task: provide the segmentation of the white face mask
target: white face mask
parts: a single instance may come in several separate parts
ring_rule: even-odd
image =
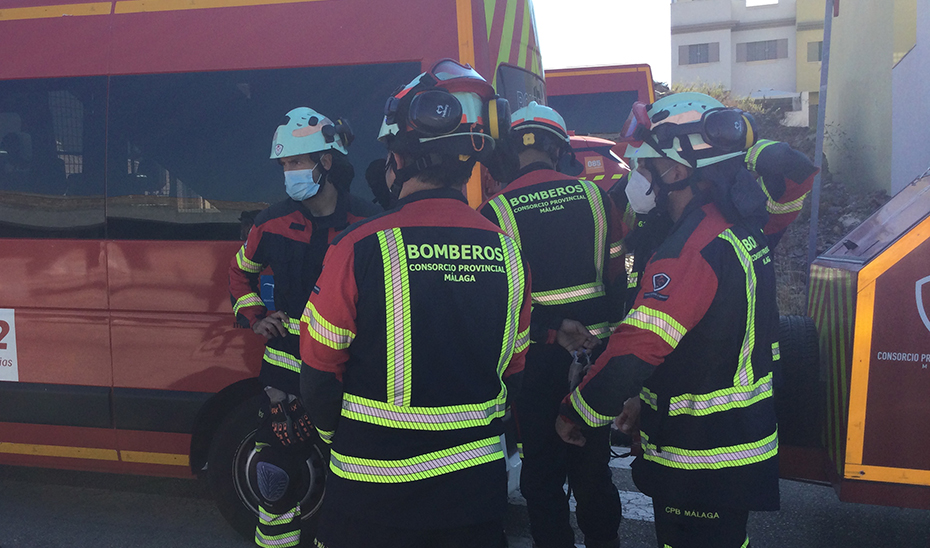
[[[286,192],[293,200],[302,201],[316,195],[320,188],[319,180],[315,180],[313,174],[317,166],[311,169],[284,171]],[[321,174],[319,179],[323,179]]]
[[[650,181],[646,179],[644,175],[637,170],[633,170],[630,175],[625,189],[625,193],[631,207],[636,214],[646,214],[653,210],[656,206],[656,199],[655,192],[652,191]]]

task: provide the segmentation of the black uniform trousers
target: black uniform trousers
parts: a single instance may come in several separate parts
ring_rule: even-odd
[[[567,477],[570,491],[575,497],[577,523],[585,537],[585,544],[590,547],[616,539],[622,515],[619,494],[613,483],[609,465],[610,456],[609,427],[585,430],[586,444],[580,447],[564,443],[555,430],[555,421],[559,414],[560,403],[569,391],[568,371],[573,357],[560,346],[552,344],[531,344],[527,354],[522,387],[515,408],[524,455],[521,473],[521,492],[526,500],[533,538],[537,548],[573,548],[575,540],[569,520],[568,496],[563,487]]]
[[[358,516],[332,510],[323,504],[315,544],[316,548],[506,548],[507,543],[503,528],[503,519],[481,523],[441,529],[420,529],[414,530],[395,527],[383,524],[363,521]],[[425,523],[423,527],[429,527],[430,523]]]
[[[748,511],[743,509],[711,509],[669,502],[655,497],[653,501],[658,548],[750,548],[747,533]]]

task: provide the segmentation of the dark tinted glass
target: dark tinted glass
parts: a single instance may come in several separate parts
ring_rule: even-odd
[[[496,87],[499,95],[508,100],[512,112],[526,106],[532,101],[545,105],[547,101],[545,89],[545,82],[535,74],[519,67],[503,64],[497,68],[497,76]]]
[[[0,81],[0,237],[43,238],[102,238],[104,234],[104,219],[105,103],[106,77]]]
[[[549,96],[548,105],[560,113],[563,117],[569,130],[573,130],[580,134],[613,134],[621,131],[635,101],[639,100],[637,91],[622,91],[585,94]]]
[[[347,117],[357,137],[349,149],[349,158],[357,175],[350,191],[370,200],[372,195],[362,176],[371,160],[385,156],[383,145],[377,142],[385,100],[395,88],[421,73],[419,63],[178,74],[113,76],[111,80],[107,176],[107,237],[121,239],[239,240],[241,219],[286,197],[281,167],[270,156],[272,135],[286,113],[297,106],[308,106],[333,119]]]

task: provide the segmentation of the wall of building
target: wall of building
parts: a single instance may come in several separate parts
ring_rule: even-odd
[[[672,83],[683,85],[697,85],[706,84],[712,86],[720,85],[727,89],[731,89],[732,79],[733,48],[730,39],[730,30],[715,30],[676,35],[672,34]],[[679,54],[680,46],[685,46],[705,43],[719,43],[719,62],[694,64],[680,64]],[[692,3],[702,3],[695,0]]]
[[[738,61],[733,64],[731,90],[736,95],[747,96],[759,90],[795,91],[796,81],[796,39],[795,24],[790,25],[733,32],[731,36],[734,60],[736,60],[736,49],[738,44],[743,43],[785,39],[788,43],[786,58],[752,61]]]
[[[892,145],[891,106],[892,91],[893,11],[891,2],[876,2],[872,0],[842,0],[839,17],[833,17],[832,27],[824,150],[827,156],[831,171],[852,188],[890,190]]]
[[[819,92],[821,61],[808,61],[808,43],[823,42],[823,27],[825,8],[823,0],[797,0],[796,19],[797,34],[796,39],[797,48],[796,53],[796,90],[800,92],[815,92],[811,97],[811,105],[818,105],[816,92]]]
[[[914,5],[915,37],[915,44],[893,69],[892,74],[893,89],[892,108],[892,142],[893,150],[891,166],[891,192],[896,193],[930,167],[930,99],[927,94],[930,87],[930,3],[922,1]]]
[[[672,84],[699,84],[720,85],[738,95],[746,96],[758,90],[794,91],[797,71],[796,62],[795,0],[780,0],[775,4],[747,7],[745,0],[678,0],[671,3],[672,63]],[[755,61],[737,61],[738,44],[780,39],[788,42],[788,58]],[[715,42],[719,44],[719,61],[692,65],[680,64],[679,53],[681,46]]]

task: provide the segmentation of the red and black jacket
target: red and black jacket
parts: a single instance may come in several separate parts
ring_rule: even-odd
[[[592,183],[558,173],[541,162],[524,167],[517,178],[480,208],[481,213],[518,242],[533,272],[533,305],[531,339],[535,342],[554,343],[555,332],[564,318],[573,319],[585,325],[592,334],[605,340],[621,318],[626,281],[623,260],[622,240],[627,231],[622,221],[615,216],[612,204],[605,192]]]
[[[523,370],[530,320],[529,274],[516,243],[467,205],[460,191],[445,188],[415,192],[399,202],[395,209],[352,226],[335,240],[326,257],[325,267],[301,320],[301,396],[322,439],[332,443],[326,503],[337,511],[397,527],[449,527],[497,519],[506,509],[504,450],[499,443],[509,383]]]
[[[273,338],[268,341],[259,378],[262,383],[296,395],[299,391],[299,319],[311,291],[322,269],[323,259],[330,242],[347,226],[376,212],[376,208],[355,196],[339,192],[335,212],[325,217],[314,217],[301,202],[288,199],[273,205],[259,213],[246,241],[232,260],[229,269],[229,290],[237,322],[244,327],[251,327],[256,321],[265,317],[267,310],[260,296],[260,274],[266,267],[270,267],[274,275],[274,295],[275,309],[285,312],[289,319],[287,336]]]
[[[609,340],[609,344],[581,385],[562,402],[562,414],[576,423],[594,427],[605,425],[622,412],[623,402],[638,387],[629,379],[646,377],[641,389],[641,431],[644,454],[634,466],[634,480],[643,493],[674,502],[711,508],[778,509],[777,431],[772,394],[772,369],[778,358],[778,315],[775,299],[775,278],[771,251],[761,230],[727,222],[714,204],[695,198],[649,260],[633,308]]]

